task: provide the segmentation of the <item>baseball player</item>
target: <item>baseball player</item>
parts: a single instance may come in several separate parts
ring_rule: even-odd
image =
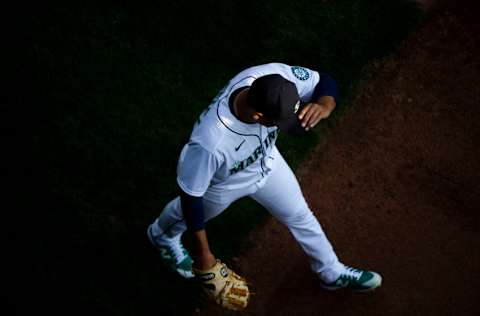
[[[221,213],[234,201],[245,196],[251,197],[267,209],[276,219],[285,224],[310,260],[312,270],[318,277],[321,286],[329,291],[347,287],[359,291],[368,291],[380,286],[382,278],[378,273],[349,267],[341,263],[320,225],[307,204],[294,174],[275,145],[280,130],[290,134],[302,134],[330,115],[336,105],[337,89],[335,82],[330,76],[304,67],[292,66],[280,63],[271,63],[245,69],[231,79],[197,120],[189,140],[181,152],[177,168],[177,182],[182,194],[167,204],[157,219],[148,227],[147,234],[153,245],[160,251],[163,261],[171,268],[185,278],[197,277],[210,288],[211,295],[220,305],[238,310],[246,306],[249,294],[245,281],[214,256],[209,247],[204,224]],[[192,237],[191,256],[181,243],[181,235],[188,230]],[[233,289],[227,287],[233,283]],[[220,283],[217,278],[224,278]]]

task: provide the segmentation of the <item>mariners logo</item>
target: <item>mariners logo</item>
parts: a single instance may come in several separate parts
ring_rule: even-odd
[[[290,68],[295,77],[303,81],[307,80],[310,76],[308,71],[305,68],[297,66],[295,66]]]
[[[243,170],[252,164],[261,156],[263,149],[261,143],[250,156],[242,161],[236,161],[233,165],[233,167],[229,170],[230,174],[231,175],[232,175]],[[278,135],[278,129],[275,130],[270,132],[264,140],[263,142],[265,146],[265,148],[268,148],[274,144],[276,139]]]

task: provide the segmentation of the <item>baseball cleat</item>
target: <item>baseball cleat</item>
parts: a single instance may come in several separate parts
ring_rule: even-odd
[[[339,277],[335,281],[330,283],[326,283],[320,280],[320,284],[324,289],[333,291],[342,288],[349,288],[355,291],[360,292],[365,292],[373,290],[381,285],[382,279],[378,273],[371,271],[362,270],[346,266],[344,266],[344,269]]]
[[[194,277],[192,269],[192,265],[193,261],[188,252],[183,246],[179,238],[178,241],[171,244],[160,244],[157,238],[154,237],[151,232],[151,226],[149,226],[147,232],[148,237],[150,241],[160,252],[161,257],[164,264],[169,268],[177,273],[181,276],[188,279]]]

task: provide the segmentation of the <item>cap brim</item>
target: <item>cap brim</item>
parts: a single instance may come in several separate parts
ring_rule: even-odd
[[[276,122],[276,125],[280,130],[292,135],[300,135],[306,132],[305,130],[306,129],[301,126],[301,122],[297,115],[295,113],[293,116]]]
[[[291,113],[290,117],[280,119],[276,121],[276,125],[280,130],[292,135],[300,135],[306,132],[305,128],[301,126],[301,122],[299,118],[298,119],[298,115],[302,110],[306,104],[302,102],[299,108],[295,113]]]

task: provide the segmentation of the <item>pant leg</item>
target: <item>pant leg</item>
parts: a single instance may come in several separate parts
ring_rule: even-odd
[[[179,239],[187,229],[181,206],[180,197],[176,197],[166,205],[160,215],[151,225],[151,231],[152,236],[161,242],[163,241],[167,243]],[[233,202],[242,197],[247,196],[256,190],[255,186],[248,187],[250,188],[226,191],[220,191],[208,190],[203,197],[204,218],[206,222],[219,215]]]
[[[329,241],[323,231],[318,221],[308,206],[304,198],[297,180],[292,171],[283,158],[280,153],[276,153],[274,165],[272,172],[269,176],[264,185],[250,196],[267,209],[274,217],[287,226],[290,231],[299,244],[310,259],[311,263],[311,267],[314,272],[320,273],[326,269],[336,269],[340,263]]]

